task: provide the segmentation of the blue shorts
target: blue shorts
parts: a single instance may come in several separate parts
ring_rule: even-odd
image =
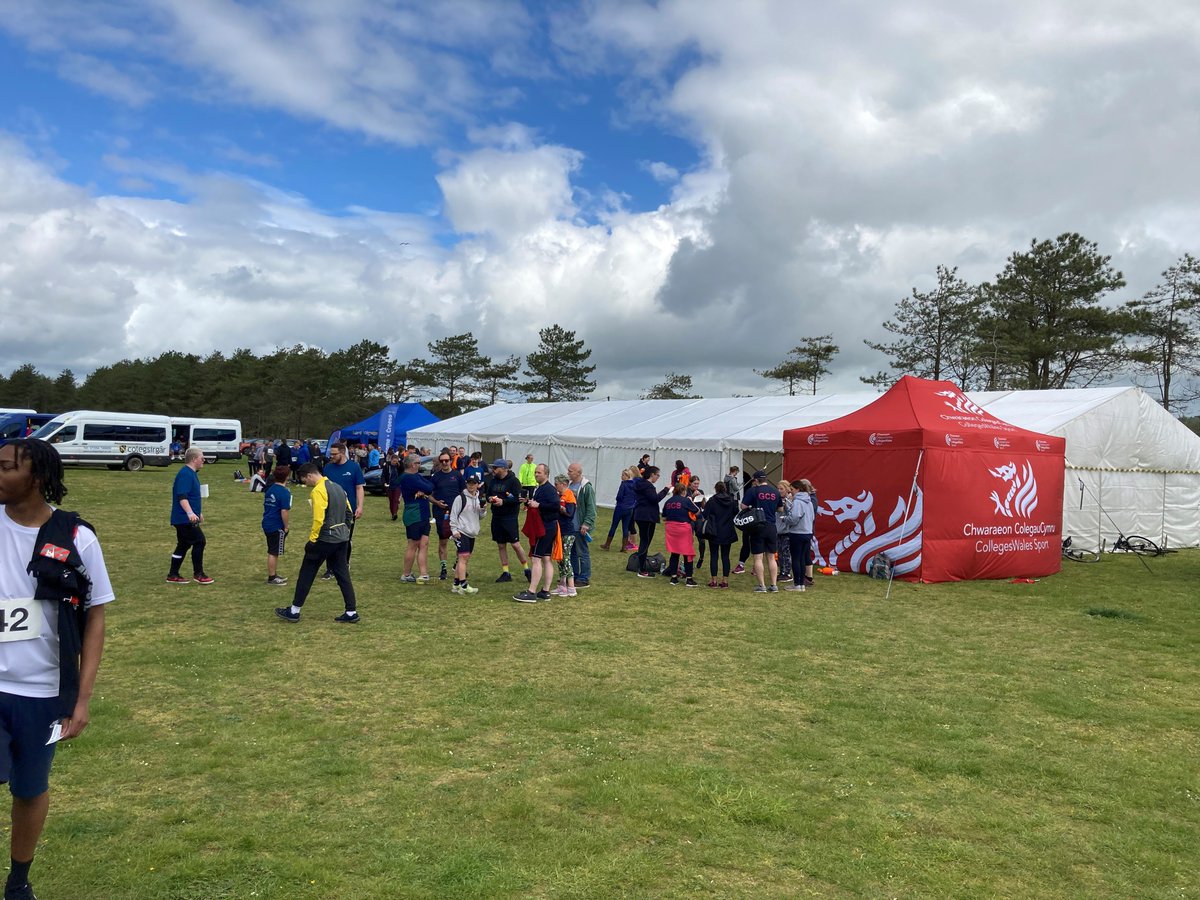
[[[52,724],[60,718],[58,698],[32,698],[0,692],[0,783],[8,782],[12,796],[24,799],[37,797],[48,790],[51,766],[57,744],[47,744]]]

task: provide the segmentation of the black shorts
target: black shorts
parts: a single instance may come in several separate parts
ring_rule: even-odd
[[[766,523],[750,532],[750,554],[773,553],[778,551],[778,532],[774,523]]]
[[[28,799],[36,797],[48,790],[51,766],[57,744],[47,744],[53,723],[59,719],[59,698],[37,698],[0,693],[0,783],[8,782],[13,797]]]
[[[266,532],[265,535],[268,555],[277,556],[282,556],[285,552],[285,543],[286,533],[281,530],[274,532]]]
[[[519,544],[521,540],[518,518],[514,516],[509,518],[492,518],[491,523],[491,533],[493,541],[498,544]]]
[[[552,557],[558,534],[557,525],[546,534],[538,538],[532,550],[531,555],[535,557],[549,558]]]
[[[459,554],[469,554],[473,552],[476,538],[471,536],[462,535],[453,539],[456,549]]]
[[[423,538],[427,538],[430,533],[430,525],[427,519],[413,524],[405,526],[407,539],[411,541],[419,541]]]

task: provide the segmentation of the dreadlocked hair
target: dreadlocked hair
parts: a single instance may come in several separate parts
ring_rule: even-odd
[[[29,459],[31,464],[32,476],[39,485],[43,497],[47,502],[58,505],[68,492],[64,480],[64,468],[57,450],[49,443],[43,440],[30,438],[14,439],[8,443],[16,448],[19,459]]]

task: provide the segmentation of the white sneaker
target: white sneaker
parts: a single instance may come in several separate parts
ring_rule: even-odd
[[[459,595],[463,594],[463,588],[459,585],[456,584],[451,586],[451,593],[454,594]]]
[[[472,595],[478,593],[479,589],[468,584],[460,585],[459,593],[465,595]]]
[[[430,576],[426,574],[416,577],[416,583],[423,584],[427,584],[430,580]]]
[[[805,585],[801,584],[797,584],[786,587],[785,590],[793,592],[804,592],[806,589]]]

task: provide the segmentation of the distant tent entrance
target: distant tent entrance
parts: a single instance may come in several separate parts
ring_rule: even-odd
[[[752,476],[756,471],[761,470],[766,471],[768,480],[773,484],[777,484],[783,477],[783,454],[774,452],[750,451],[743,451],[742,457],[743,461],[741,469],[742,473]]]

